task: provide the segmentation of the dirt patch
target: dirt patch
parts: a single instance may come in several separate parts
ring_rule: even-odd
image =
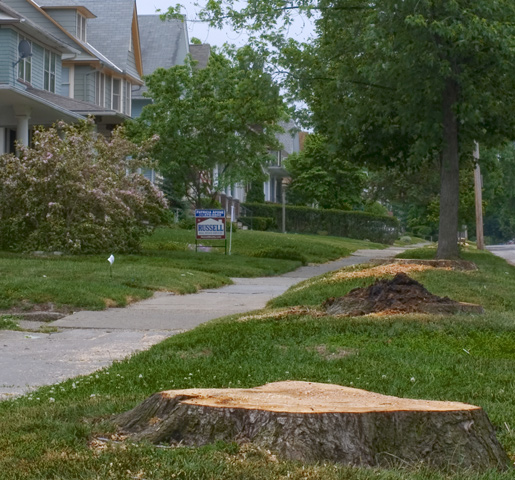
[[[326,300],[322,305],[328,315],[358,316],[372,314],[386,311],[391,314],[418,313],[443,314],[451,314],[464,312],[469,313],[484,313],[482,306],[454,301],[447,297],[439,297],[430,293],[424,286],[404,273],[399,273],[392,279],[379,279],[372,285],[366,288],[354,289],[345,296],[337,298],[333,297]]]
[[[178,356],[182,359],[185,360],[202,358],[206,358],[212,356],[212,352],[211,350],[206,348],[200,351],[183,351],[177,352]]]
[[[308,350],[313,351],[317,353],[326,360],[330,361],[339,360],[347,357],[356,353],[356,351],[352,349],[346,349],[342,348],[330,349],[324,344],[319,345],[312,347],[308,347]]]

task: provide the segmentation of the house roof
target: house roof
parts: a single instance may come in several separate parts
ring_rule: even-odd
[[[189,52],[193,60],[197,62],[196,68],[201,69],[206,68],[210,55],[211,51],[211,46],[208,44],[202,44],[198,45],[189,45]]]
[[[130,117],[116,111],[109,109],[87,102],[55,94],[48,91],[32,88],[26,88],[28,93],[45,101],[53,104],[61,108],[82,116],[92,115],[96,116],[109,117],[113,120],[111,123],[121,123]]]
[[[95,18],[95,16],[89,9],[84,6],[84,2],[79,1],[75,0],[43,0],[37,3],[41,8],[45,10],[60,9],[73,9],[79,11],[84,17],[89,18]]]
[[[4,84],[0,84],[0,117],[3,125],[16,125],[15,109],[12,107],[15,105],[17,109],[21,109],[26,108],[30,110],[30,120],[31,124],[45,124],[52,123],[58,120],[63,120],[69,122],[74,122],[79,119],[84,119],[83,115],[78,112],[71,111],[65,107],[54,102],[50,99],[36,95],[34,89],[28,89],[24,90]]]
[[[144,75],[150,75],[158,68],[163,68],[167,69],[173,66],[183,64],[188,51],[188,41],[187,30],[185,21],[178,19],[161,20],[159,15],[139,15],[138,18],[140,37],[141,50],[143,61],[143,69]],[[143,98],[143,94],[147,89],[143,87],[133,90],[133,98]]]
[[[181,45],[186,52],[187,50],[187,39],[186,26],[185,22],[178,19],[161,20],[159,15],[139,15],[138,18],[140,33],[140,41],[142,50],[144,75],[148,75],[154,72],[158,67],[167,68],[183,63],[185,59],[185,55],[180,55]]]
[[[88,8],[97,17],[88,20],[88,43],[122,70],[135,78],[140,78],[140,73],[137,69],[137,65],[132,65],[129,61],[129,51],[132,39],[134,41],[133,32],[133,23],[135,19],[135,11],[136,7],[135,0],[83,0],[79,2]],[[135,53],[138,46],[134,44],[134,49]],[[49,0],[53,2],[58,0]]]
[[[7,5],[3,2],[0,2],[0,24],[7,25],[15,25],[17,29],[28,35],[33,37],[50,47],[62,53],[78,53],[78,50],[74,49],[46,30],[37,25],[36,23],[25,17]]]

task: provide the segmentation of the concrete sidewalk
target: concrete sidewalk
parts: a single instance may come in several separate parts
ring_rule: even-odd
[[[113,308],[102,311],[81,311],[45,325],[59,328],[59,332],[50,334],[7,331],[0,331],[0,399],[20,395],[40,386],[56,383],[75,376],[88,374],[138,351],[146,349],[170,336],[193,328],[204,322],[227,315],[247,312],[263,308],[269,300],[283,293],[291,286],[303,280],[348,266],[368,262],[372,259],[393,257],[407,248],[392,247],[384,250],[361,250],[348,257],[324,264],[304,267],[277,277],[250,278],[233,278],[234,284],[217,289],[204,290],[192,295],[175,295],[170,293],[158,292],[151,298],[123,308]],[[28,322],[23,322],[26,329]]]

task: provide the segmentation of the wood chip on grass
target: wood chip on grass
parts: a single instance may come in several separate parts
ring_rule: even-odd
[[[393,276],[399,273],[422,272],[428,270],[433,270],[437,269],[442,270],[451,271],[452,267],[436,267],[428,265],[418,264],[406,264],[392,263],[390,264],[380,265],[367,268],[355,269],[351,270],[347,269],[338,270],[333,274],[329,276],[309,282],[304,283],[289,291],[294,292],[299,291],[317,284],[328,284],[335,283],[349,279],[359,278],[380,277]]]

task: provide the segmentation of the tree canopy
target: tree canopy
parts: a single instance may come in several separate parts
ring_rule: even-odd
[[[278,148],[275,134],[282,130],[278,122],[286,116],[286,109],[278,86],[263,68],[263,60],[248,46],[228,55],[212,52],[207,67],[203,69],[197,68],[191,60],[184,65],[158,70],[146,78],[148,94],[154,101],[144,108],[141,116],[128,127],[134,139],[144,139],[156,133],[160,137],[152,152],[160,171],[172,184],[175,195],[180,198],[187,197],[197,206],[213,201],[218,190],[228,185],[241,181],[249,181],[262,174],[262,166],[267,162],[269,149]]]
[[[317,9],[317,39],[301,48],[294,42],[282,42],[281,63],[289,68],[288,82],[310,109],[314,128],[325,136],[341,150],[349,153],[355,161],[370,165],[406,165],[437,161],[440,173],[439,258],[451,258],[459,255],[457,244],[460,164],[471,160],[475,140],[486,146],[497,146],[515,137],[515,3],[511,0],[387,0],[372,2],[368,0],[298,0],[290,4],[277,0],[250,0],[242,11],[236,9],[237,2],[211,0],[206,6],[216,22],[225,16],[236,25],[260,29],[277,45],[281,39],[275,24],[285,19],[287,24],[293,10],[303,10],[308,14]]]
[[[325,208],[333,208],[347,210],[362,206],[362,195],[365,184],[365,173],[362,169],[331,150],[325,137],[313,133],[306,138],[304,149],[299,153],[290,155],[285,161],[285,165],[291,176],[291,182],[288,188],[288,200],[294,204],[315,205]]]

